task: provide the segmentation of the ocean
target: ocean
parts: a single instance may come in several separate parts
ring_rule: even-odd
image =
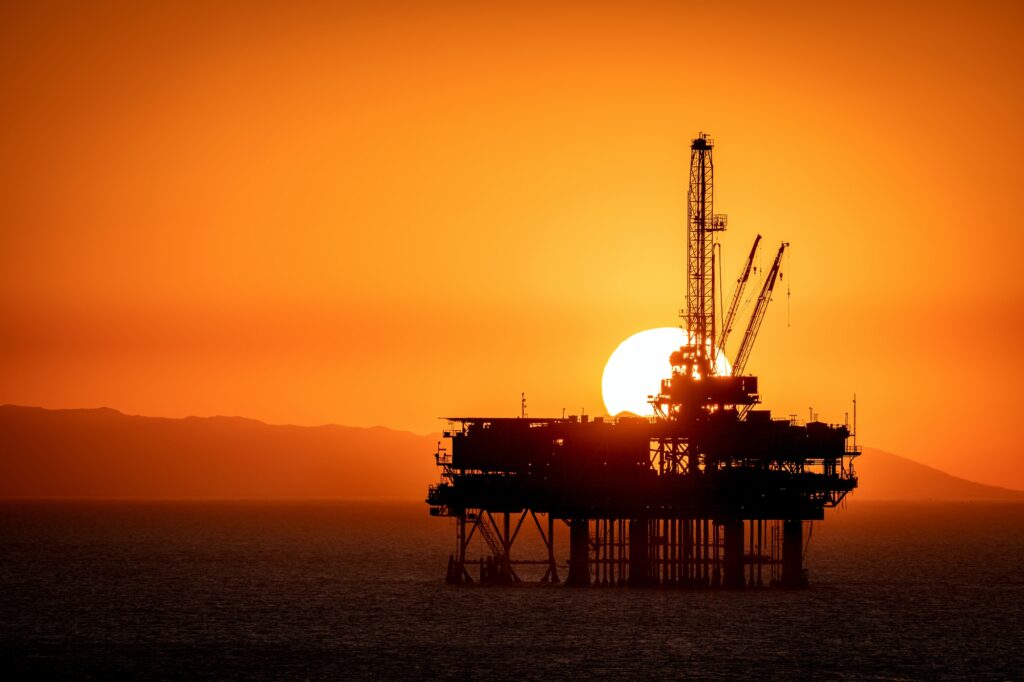
[[[428,517],[426,504],[369,502],[0,502],[0,658],[7,674],[94,678],[145,678],[546,679],[571,677],[713,679],[1024,679],[1024,504],[862,502],[855,498],[815,525],[806,554],[811,588],[795,591],[765,588],[739,592],[568,588],[562,586],[464,587],[446,585],[443,580],[455,533],[448,520]]]

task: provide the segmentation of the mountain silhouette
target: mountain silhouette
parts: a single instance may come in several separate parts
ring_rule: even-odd
[[[224,417],[170,419],[126,415],[111,409],[52,410],[6,405],[0,407],[0,498],[175,498],[192,499],[375,498],[424,498],[428,482],[438,477],[433,458],[439,436],[422,436],[380,427],[358,428],[331,425],[312,427],[267,424],[246,418]]]
[[[312,427],[267,424],[256,420],[234,417],[171,419],[126,415],[110,408],[58,410],[8,405],[0,406],[0,498],[171,499],[290,499],[303,498],[424,499],[427,485],[437,481],[438,472],[433,456],[440,434],[420,435],[380,427],[360,428],[331,425]],[[1024,500],[1024,492],[970,482],[893,454],[869,448],[855,463],[861,484],[853,499],[964,500]]]
[[[996,501],[1024,501],[1024,491],[1015,490],[973,482],[949,474],[937,469],[885,451],[865,447],[863,455],[855,459],[855,469],[859,479],[859,488],[854,492],[857,499],[868,499]]]

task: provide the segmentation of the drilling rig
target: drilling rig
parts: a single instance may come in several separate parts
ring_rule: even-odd
[[[434,454],[442,479],[427,492],[431,515],[453,518],[456,538],[445,579],[456,584],[518,584],[534,568],[544,583],[561,583],[561,570],[568,585],[742,589],[767,585],[799,587],[808,583],[803,563],[805,526],[824,517],[824,509],[835,506],[858,485],[853,462],[858,453],[849,426],[773,418],[769,411],[753,409],[760,401],[757,377],[743,373],[772,295],[787,244],[783,242],[765,277],[730,373],[717,373],[715,359],[732,330],[760,239],[756,239],[721,326],[717,322],[715,245],[728,224],[724,215],[714,213],[714,141],[702,133],[692,140],[687,208],[686,306],[684,315],[688,341],[666,359],[671,371],[651,400],[655,416],[588,419],[586,415],[551,418],[516,417],[451,417],[444,437],[451,443]],[[520,554],[515,544],[524,526],[536,528],[541,554]],[[568,562],[560,560],[555,539],[568,528]]]

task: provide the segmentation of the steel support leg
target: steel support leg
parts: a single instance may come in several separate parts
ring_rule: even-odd
[[[565,585],[576,586],[588,586],[590,582],[589,549],[589,521],[585,519],[571,519],[570,524],[570,549],[569,572]]]
[[[724,522],[724,541],[722,586],[728,589],[742,589],[745,585],[743,560],[744,556],[744,521],[731,519]]]
[[[802,536],[802,520],[786,519],[783,524],[782,561],[782,584],[786,587],[800,587],[805,586],[807,582],[803,571],[802,558],[803,543]]]

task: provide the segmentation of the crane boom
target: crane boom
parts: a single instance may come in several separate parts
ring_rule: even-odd
[[[742,374],[748,361],[751,350],[766,312],[774,286],[779,274],[783,254],[789,243],[783,242],[765,279],[749,323],[733,364],[733,376]]]
[[[718,346],[719,351],[724,351],[727,340],[732,330],[742,297],[744,291],[750,275],[752,271],[754,261],[761,238],[761,234],[757,234],[744,268],[738,278],[728,311],[723,324],[721,335],[719,339]]]

